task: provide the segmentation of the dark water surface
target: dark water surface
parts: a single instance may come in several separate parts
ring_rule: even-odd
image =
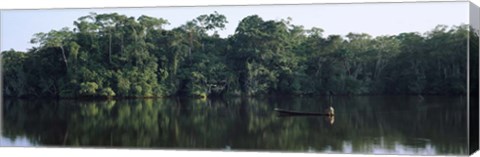
[[[140,148],[171,149],[190,149],[266,151],[278,151],[340,153],[411,154],[467,154],[467,138],[466,97],[450,97],[384,96],[350,96],[328,98],[324,97],[292,97],[214,99],[202,100],[173,98],[165,99],[98,101],[75,101],[71,100],[47,101],[3,100],[2,127],[0,139],[0,146],[44,146]],[[278,108],[314,112],[323,111],[331,103],[335,110],[335,118],[308,116],[310,117],[289,117],[280,116],[272,110]]]

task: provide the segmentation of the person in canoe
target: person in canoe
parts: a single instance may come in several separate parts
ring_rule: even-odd
[[[297,111],[287,110],[276,108],[273,110],[283,115],[289,115],[306,116],[334,116],[334,110],[332,106],[331,106],[328,108],[324,110],[326,111],[322,112],[307,112]]]
[[[334,109],[330,104],[330,108],[329,106],[326,110],[325,108],[325,113],[329,116],[334,116]]]
[[[327,124],[333,125],[335,121],[335,116],[325,116],[326,123],[327,122],[329,123]]]

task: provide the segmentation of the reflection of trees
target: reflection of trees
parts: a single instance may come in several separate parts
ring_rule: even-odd
[[[3,128],[2,135],[6,137],[14,139],[15,137],[24,136],[28,138],[32,143],[46,145],[57,145],[62,143],[67,123],[66,119],[72,111],[76,111],[75,106],[65,105],[61,105],[56,102],[36,101],[12,101],[6,100],[2,106],[3,108]]]
[[[389,150],[395,150],[396,143],[413,148],[424,148],[431,144],[439,154],[466,153],[466,121],[465,98],[461,97],[446,98],[438,97],[428,97],[421,99],[414,97],[397,97],[334,97],[332,101],[336,111],[335,124],[331,125],[322,117],[279,117],[272,112],[274,107],[308,111],[321,111],[328,103],[325,98],[243,98],[219,100],[163,99],[100,101],[86,101],[82,102],[68,101],[53,102],[7,101],[4,106],[4,136],[11,138],[26,135],[32,142],[43,145],[96,146],[147,147],[221,149],[228,146],[234,149],[253,150],[281,150],[304,151],[311,149],[318,151],[328,150],[342,152],[346,143],[351,144],[352,152],[371,152],[378,147]]]
[[[153,105],[152,100],[146,100],[141,104],[137,104],[129,100],[117,103],[112,101],[101,104],[91,103],[82,104],[80,107],[80,111],[73,114],[70,120],[69,131],[69,136],[67,140],[68,144],[75,145],[111,146],[149,146],[153,143],[155,139],[161,138],[159,133],[159,121],[157,116],[163,105]]]

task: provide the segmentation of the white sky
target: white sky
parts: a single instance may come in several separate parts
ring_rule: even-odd
[[[172,24],[166,27],[168,29],[178,26],[202,14],[209,14],[215,11],[226,16],[229,23],[226,26],[226,30],[220,32],[221,37],[225,37],[233,33],[240,20],[249,15],[257,14],[265,20],[276,20],[285,19],[291,16],[293,24],[306,26],[304,28],[318,27],[325,30],[324,36],[332,34],[346,35],[350,32],[361,33],[367,33],[374,36],[383,35],[391,35],[403,32],[418,32],[423,33],[432,29],[438,24],[442,24],[450,26],[464,24],[468,24],[468,14],[469,2],[424,2],[420,3],[379,3],[357,4],[328,4],[306,5],[281,5],[247,6],[227,6],[205,7],[173,7],[139,8],[93,9],[61,9],[39,10],[1,10],[1,36],[1,51],[12,49],[23,51],[33,46],[29,42],[33,34],[39,32],[47,32],[53,29],[59,29],[63,27],[68,27],[73,28],[73,21],[82,16],[87,15],[91,12],[102,13],[106,13],[117,12],[124,15],[137,17],[141,15],[145,15],[167,19]]]

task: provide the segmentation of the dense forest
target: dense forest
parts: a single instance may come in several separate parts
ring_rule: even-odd
[[[143,97],[188,96],[196,97],[223,96],[292,95],[354,95],[367,94],[466,95],[467,87],[467,43],[469,32],[469,25],[449,26],[440,25],[425,33],[409,32],[396,35],[375,37],[362,33],[350,33],[346,36],[334,35],[324,37],[322,28],[307,28],[292,24],[290,18],[282,20],[265,20],[256,15],[249,16],[240,21],[233,35],[223,38],[218,35],[217,31],[224,29],[228,19],[223,15],[215,12],[207,15],[201,15],[178,27],[168,30],[163,27],[170,23],[165,19],[146,16],[130,17],[116,13],[106,14],[91,14],[78,18],[73,29],[68,28],[35,34],[31,42],[38,45],[25,52],[11,50],[2,52],[3,76],[3,95],[9,97],[31,98],[36,97],[74,98],[87,97]]]

